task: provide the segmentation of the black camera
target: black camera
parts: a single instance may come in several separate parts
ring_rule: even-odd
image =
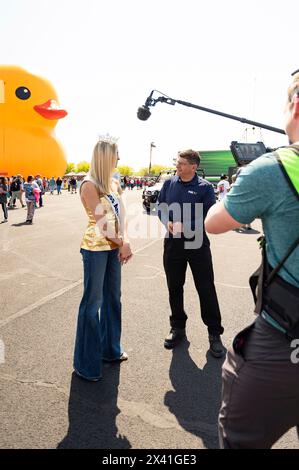
[[[244,166],[248,164],[252,161],[264,154],[268,151],[263,142],[249,143],[240,143],[236,141],[231,141],[230,149],[238,167]]]

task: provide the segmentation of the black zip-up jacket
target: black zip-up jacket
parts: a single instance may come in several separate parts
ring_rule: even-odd
[[[216,200],[212,184],[199,176],[195,175],[192,180],[188,182],[184,182],[176,175],[165,182],[158,196],[158,216],[167,229],[167,221],[176,222],[178,221],[183,223],[184,227],[188,225],[192,231],[197,230],[199,226],[203,231],[203,245],[209,245],[209,241],[204,229],[203,223],[208,211],[210,207],[216,203]],[[180,209],[179,211],[173,210],[170,206],[176,202]],[[172,234],[167,233],[165,237],[173,238]]]

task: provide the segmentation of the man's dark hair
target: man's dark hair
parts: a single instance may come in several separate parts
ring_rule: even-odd
[[[191,149],[187,149],[189,150],[181,151],[177,154],[182,158],[186,159],[190,164],[196,164],[198,167],[200,163],[200,159],[199,152]]]

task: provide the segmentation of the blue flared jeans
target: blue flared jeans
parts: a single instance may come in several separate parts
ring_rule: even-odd
[[[87,379],[97,379],[102,377],[102,360],[112,361],[119,359],[122,353],[120,341],[121,333],[121,265],[118,259],[118,249],[97,252],[81,249],[84,268],[84,290],[79,309],[74,357],[74,367],[77,372]]]

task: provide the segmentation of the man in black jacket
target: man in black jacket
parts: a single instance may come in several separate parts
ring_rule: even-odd
[[[199,296],[202,320],[207,325],[208,329],[211,354],[215,357],[223,357],[225,353],[220,336],[223,330],[217,296],[214,284],[214,278],[212,260],[208,238],[204,230],[203,223],[208,210],[215,202],[215,197],[213,187],[209,182],[197,176],[196,171],[200,162],[199,153],[193,150],[187,150],[179,153],[176,165],[177,175],[165,182],[158,197],[158,214],[161,221],[165,226],[167,231],[164,243],[164,254],[163,259],[169,293],[169,299],[171,311],[170,320],[171,330],[164,343],[165,348],[172,349],[186,337],[185,328],[187,317],[184,307],[183,291],[187,266],[189,264],[192,272],[195,285]]]

